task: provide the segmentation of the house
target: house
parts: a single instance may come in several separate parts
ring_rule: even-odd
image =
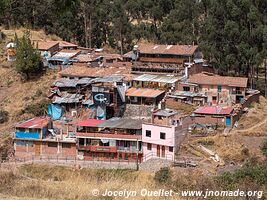
[[[151,158],[161,158],[169,160],[174,161],[175,157],[175,152],[179,149],[179,145],[181,144],[185,136],[186,128],[182,126],[183,122],[183,117],[177,112],[173,110],[167,109],[163,110],[159,109],[159,110],[154,111],[152,115],[152,119],[151,123],[142,123],[142,144],[143,148],[144,162]]]
[[[193,105],[204,106],[207,102],[207,96],[205,94],[196,92],[184,91],[174,91],[167,95],[166,100],[166,101],[170,100],[175,102],[188,104]]]
[[[194,45],[161,45],[147,44],[143,44],[135,47],[135,50],[124,55],[124,59],[127,60],[131,57],[133,61],[132,73],[141,73],[164,74],[179,74],[181,75],[184,71],[184,62],[190,62],[197,58],[202,58],[202,54],[200,51],[198,46]]]
[[[201,73],[190,76],[188,80],[188,83],[193,83],[198,85],[199,91],[200,93],[204,93],[207,97],[207,103],[210,105],[228,105],[230,106],[236,103],[242,103],[246,94],[248,79],[243,77],[238,77],[220,76],[215,74],[205,73]]]
[[[108,120],[103,120],[89,119],[82,121],[77,124],[77,130],[76,134],[78,143],[77,145],[78,151],[78,155],[79,159],[90,160],[118,161],[136,162],[137,157],[140,163],[142,160],[142,144],[141,135],[142,121],[140,120],[121,118],[112,118]]]
[[[131,67],[132,63],[131,62],[123,61],[123,60],[122,56],[118,54],[102,53],[95,52],[92,52],[88,53],[83,53],[79,55],[78,54],[75,58],[77,64],[87,64],[88,66],[95,67]]]
[[[59,44],[59,49],[64,49],[73,50],[77,50],[78,46],[78,45],[65,41],[57,41]]]
[[[193,120],[193,123],[202,124],[214,124],[229,127],[233,126],[234,122],[233,119],[233,115],[234,109],[231,107],[210,106],[202,106],[204,107],[199,107],[199,108],[195,110],[191,116]]]
[[[151,44],[142,44],[137,47],[139,61],[143,62],[158,63],[169,63],[182,64],[185,62],[190,62],[194,60],[192,59],[198,58],[202,58],[202,55],[197,45],[161,45],[155,44],[157,45]]]
[[[81,51],[79,50],[77,50],[63,49],[47,59],[48,64],[47,64],[49,68],[53,68],[60,67],[62,68],[67,67],[73,63],[73,60],[72,60],[76,55],[80,54]]]
[[[40,51],[42,57],[48,58],[54,55],[55,53],[59,51],[59,42],[55,41],[33,41],[33,45]]]
[[[165,91],[156,89],[144,88],[136,88],[132,87],[126,91],[127,103],[131,104],[146,105],[153,105],[154,107],[158,106],[163,99],[165,95]]]
[[[71,156],[75,157],[77,152],[76,151],[76,140],[68,135],[62,133],[56,133],[50,118],[34,118],[21,123],[20,123],[15,126],[14,143],[15,157],[20,158],[43,156],[56,156],[60,157]]]

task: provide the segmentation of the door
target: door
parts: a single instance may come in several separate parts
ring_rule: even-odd
[[[212,98],[212,104],[216,104],[217,102],[217,98],[218,97],[214,96]]]
[[[162,152],[161,157],[165,157],[165,146],[162,146]]]
[[[41,147],[40,143],[35,143],[35,155],[38,156],[40,155],[40,147]]]
[[[160,157],[160,147],[161,146],[157,145],[157,157]]]
[[[231,126],[231,118],[232,117],[228,116],[226,118],[226,126],[229,127]]]

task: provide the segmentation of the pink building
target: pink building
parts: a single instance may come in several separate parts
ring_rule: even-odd
[[[177,116],[178,113],[172,110],[159,110],[154,112],[152,116],[152,123],[142,123],[142,141],[144,160],[145,161],[156,157],[170,160],[174,160],[177,132],[177,128],[181,123],[180,119]]]

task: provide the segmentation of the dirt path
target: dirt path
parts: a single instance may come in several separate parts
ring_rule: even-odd
[[[242,129],[240,130],[236,129],[233,131],[229,133],[240,133],[249,131],[253,131],[253,129],[255,129],[265,124],[266,122],[267,124],[267,118],[264,119],[264,120],[260,122],[253,126],[246,129]]]

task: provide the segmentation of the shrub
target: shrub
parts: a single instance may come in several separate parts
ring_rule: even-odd
[[[3,123],[7,122],[8,120],[8,112],[6,111],[0,110],[0,124]]]
[[[267,139],[265,139],[261,146],[261,150],[263,155],[267,158]]]
[[[44,116],[47,111],[49,102],[48,100],[42,100],[41,102],[29,105],[24,109],[22,110],[22,114],[32,114],[37,117],[39,117]]]
[[[167,183],[171,181],[171,172],[169,168],[168,167],[164,167],[160,169],[160,170],[155,173],[154,180],[157,182],[162,184]]]

